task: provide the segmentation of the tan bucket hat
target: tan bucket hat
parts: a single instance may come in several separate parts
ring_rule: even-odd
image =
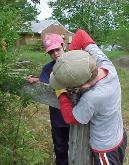
[[[77,87],[83,84],[89,80],[91,78],[93,70],[95,70],[96,66],[96,60],[92,57],[90,56],[88,52],[81,50],[75,50],[62,54],[62,56],[58,58],[53,68],[53,72],[51,73],[49,82],[52,88],[57,89],[69,88],[73,87]]]

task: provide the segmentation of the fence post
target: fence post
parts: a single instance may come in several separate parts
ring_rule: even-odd
[[[70,126],[69,141],[69,165],[89,165],[91,164],[90,157],[89,140],[89,124],[85,125],[79,124],[80,125]]]

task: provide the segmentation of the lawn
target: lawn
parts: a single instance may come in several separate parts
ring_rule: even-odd
[[[44,165],[53,165],[53,148],[51,138],[51,130],[49,117],[48,108],[47,106],[36,103],[37,104],[31,104],[25,109],[23,117],[25,118],[27,123],[28,123],[28,130],[32,132],[34,137],[36,140],[36,142],[33,147],[38,149],[40,154],[39,157],[39,161],[41,158],[41,164]],[[120,79],[122,91],[122,112],[124,123],[125,129],[127,130],[128,136],[129,138],[129,68],[121,68],[115,61],[115,59],[117,59],[123,56],[129,56],[129,53],[128,53],[121,51],[114,51],[112,52],[106,52],[106,53],[113,62],[115,65]],[[41,66],[50,61],[49,55],[45,56],[42,52],[35,51],[37,52],[34,52],[29,50],[27,51],[22,52],[22,58],[27,59],[25,60],[30,60],[36,65]],[[124,165],[129,165],[129,142],[127,148],[125,161]],[[39,66],[38,71],[40,71],[41,67],[40,68]],[[42,163],[42,159],[44,159],[44,163]]]
[[[115,50],[111,51],[108,51],[104,53],[111,59],[113,59],[121,57],[127,55],[128,57],[129,53],[127,52],[125,52],[121,50]]]
[[[49,55],[48,54],[43,52],[44,51],[33,50],[29,48],[29,49],[23,47],[22,49],[22,46],[19,50],[18,61],[30,61],[30,64],[27,66],[28,70],[28,74],[27,72],[28,76],[30,74],[36,75],[34,76],[39,76],[39,75],[41,71],[43,66],[47,63],[51,61],[51,59]]]
[[[46,54],[42,51],[35,51],[28,49],[29,50],[25,50],[22,52],[21,50],[21,57],[26,60],[30,60],[34,63],[37,64],[37,65],[46,63],[50,61],[50,57],[46,52]]]

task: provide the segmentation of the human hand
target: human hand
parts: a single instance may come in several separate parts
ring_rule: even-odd
[[[39,82],[39,78],[35,76],[31,75],[30,74],[27,78],[27,82],[29,82],[31,84]]]

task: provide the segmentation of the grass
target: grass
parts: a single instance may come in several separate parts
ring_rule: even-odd
[[[47,165],[52,165],[54,164],[53,157],[53,147],[51,137],[51,130],[49,116],[48,107],[40,104],[36,104],[34,105],[30,105],[25,109],[24,114],[24,119],[25,117],[28,123],[28,129],[33,132],[33,134],[37,142],[36,143],[34,147],[36,148],[38,147],[40,154],[41,152],[43,157],[44,155],[44,164]],[[122,92],[122,112],[124,123],[124,125],[127,131],[128,136],[129,138],[129,70],[124,70],[126,69],[120,68],[116,63],[116,66],[120,80],[121,84]],[[43,56],[45,55],[41,52],[26,50],[27,51],[22,52],[22,57],[28,60],[30,60],[36,65],[41,65],[46,63],[51,60],[50,59],[48,56]],[[110,59],[114,60],[115,59],[122,56],[129,55],[129,53],[128,53],[121,51],[113,51],[111,52],[106,52],[106,53]],[[124,165],[129,165],[129,143],[128,141],[128,146],[126,151],[126,155]]]
[[[49,117],[49,113],[48,108],[47,106],[36,103],[37,104],[31,104],[25,109],[23,117],[27,119],[26,120],[28,124],[28,130],[31,131],[31,132],[36,140],[36,142],[34,146],[33,146],[34,148],[39,150],[40,154],[38,159],[37,164],[46,165],[54,165],[53,153],[53,149],[51,133],[51,129]],[[32,163],[30,162],[30,165],[34,164]],[[41,162],[39,161],[42,160]]]
[[[129,53],[121,50],[115,50],[111,51],[105,51],[105,54],[111,59],[113,59],[121,57],[124,55],[129,55]]]
[[[110,52],[105,52],[107,55],[113,62],[116,67],[120,81],[121,85],[122,95],[122,113],[124,124],[124,126],[127,132],[127,136],[129,139],[129,67],[127,68],[121,68],[117,62],[116,62],[118,58],[125,57],[125,56],[129,58],[129,52],[119,51],[112,51]],[[124,165],[129,165],[129,142],[127,142],[127,146],[125,158]]]
[[[128,138],[129,138],[129,71],[126,71],[126,70],[119,67],[117,67],[117,69],[121,85],[122,93],[122,113],[124,124],[124,126],[126,130]],[[129,165],[129,141],[127,146],[126,153],[125,161],[124,165]]]
[[[40,64],[44,64],[49,62],[51,60],[49,55],[44,53],[43,51],[36,51],[30,50],[26,50],[22,52],[21,51],[22,58],[26,60],[29,60],[38,65]]]
[[[39,74],[41,71],[43,66],[47,63],[51,61],[51,59],[49,55],[45,53],[43,52],[45,51],[40,50],[40,51],[29,49],[26,48],[26,49],[21,48],[19,51],[18,61],[30,61],[30,65],[28,65],[28,69],[29,69],[28,75],[31,74],[36,75],[34,76],[39,76]]]

